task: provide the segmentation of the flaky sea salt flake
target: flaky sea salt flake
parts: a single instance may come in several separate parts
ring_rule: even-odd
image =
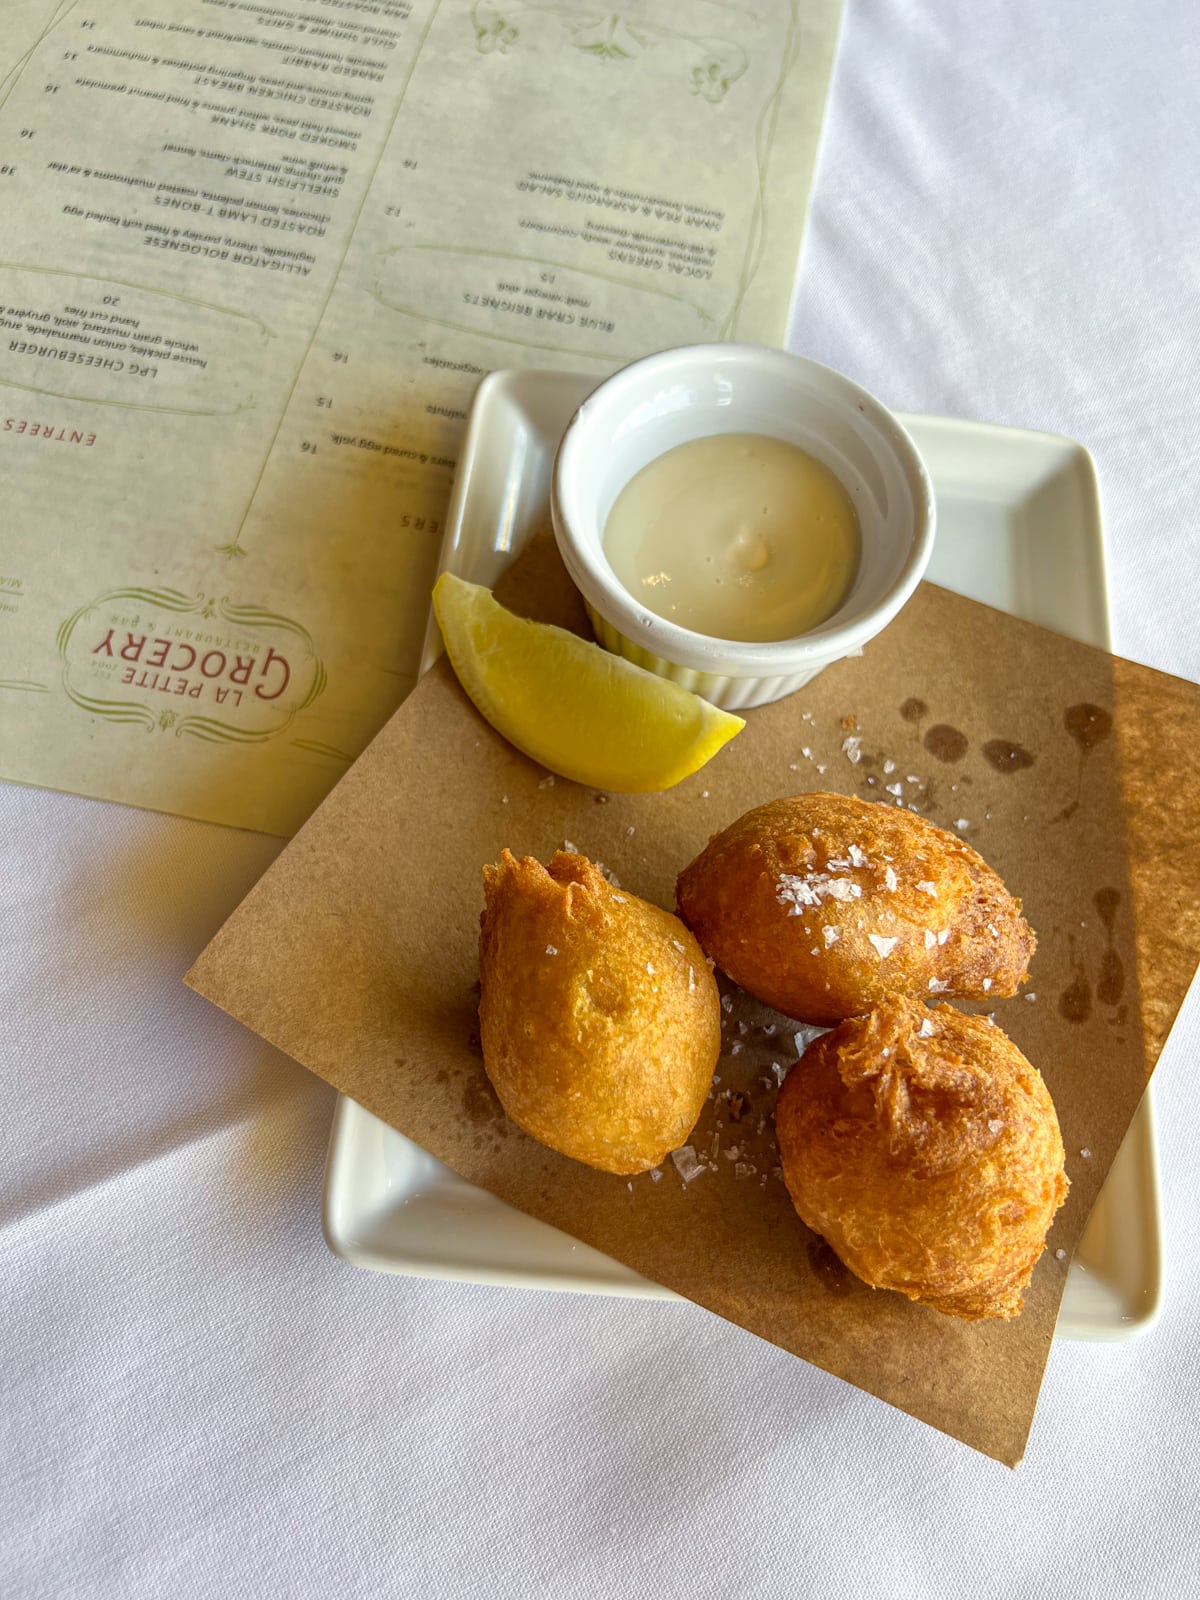
[[[777,897],[778,903],[788,908],[788,915],[799,915],[803,906],[819,905],[820,900],[817,890],[804,878],[794,874],[782,874],[777,883]]]
[[[927,988],[934,993],[941,993],[946,991],[949,987],[949,982],[936,978],[929,979]]]
[[[899,937],[884,937],[870,932],[867,937],[881,959],[888,957],[899,941]]]
[[[671,1153],[671,1160],[685,1187],[708,1168],[699,1158],[693,1145],[686,1145]]]
[[[843,878],[833,878],[822,886],[821,892],[831,898],[840,902],[845,902],[860,898],[862,893],[861,886],[852,880]]]

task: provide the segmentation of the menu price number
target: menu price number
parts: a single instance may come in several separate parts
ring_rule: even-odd
[[[305,440],[300,443],[300,453],[308,455],[315,455],[319,449],[315,442]]]
[[[318,408],[333,409],[333,401],[331,396],[326,395],[316,396],[316,404]]]
[[[336,363],[347,364],[349,360],[348,353],[339,351],[332,352],[332,360]]]

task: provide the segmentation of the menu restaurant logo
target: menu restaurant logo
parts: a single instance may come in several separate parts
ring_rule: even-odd
[[[326,674],[307,629],[291,619],[257,607],[232,605],[229,599],[187,594],[173,590],[132,587],[109,591],[78,609],[59,626],[56,641],[65,693],[78,708],[113,722],[141,725],[147,732],[186,735],[212,742],[261,743],[284,732],[325,689]]]

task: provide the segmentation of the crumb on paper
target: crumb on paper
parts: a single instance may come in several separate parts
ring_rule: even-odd
[[[1066,1250],[1060,1247],[1055,1252],[1055,1258],[1060,1261],[1065,1260],[1067,1255]]]
[[[861,762],[862,756],[861,746],[862,742],[861,736],[850,735],[842,743],[842,750],[853,765]]]
[[[650,1178],[652,1183],[657,1183],[661,1181],[663,1174],[661,1168],[656,1167],[650,1170]]]
[[[564,839],[563,848],[566,853],[575,854],[580,853],[576,844],[572,841],[568,839]]]
[[[890,759],[885,759],[883,766],[883,770],[884,774],[890,776],[896,769],[896,762]]]
[[[671,1153],[671,1160],[682,1182],[685,1187],[707,1169],[706,1165],[701,1161],[693,1145],[686,1145]]]
[[[970,826],[970,822],[964,818],[960,818],[955,821],[955,828],[960,831],[966,831]]]
[[[1036,992],[1029,992],[1024,996],[1024,1000],[1032,1002],[1037,1000],[1037,996]]]
[[[1080,1159],[1090,1160],[1092,1156],[1092,1150],[1088,1147],[1082,1147],[1079,1151]]]

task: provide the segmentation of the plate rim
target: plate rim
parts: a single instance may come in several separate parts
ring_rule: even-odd
[[[365,1117],[372,1114],[339,1093],[328,1142],[322,1190],[321,1227],[329,1251],[351,1265],[405,1276],[506,1287],[678,1300],[680,1296],[633,1273],[628,1284],[557,1274],[449,1265],[385,1255],[343,1239],[336,1217],[347,1161],[349,1104]],[[1162,1228],[1162,1194],[1151,1080],[1128,1127],[1121,1149],[1134,1136],[1148,1221],[1146,1303],[1136,1316],[1108,1322],[1080,1319],[1058,1325],[1054,1336],[1077,1342],[1125,1342],[1150,1332],[1162,1316],[1166,1275]],[[921,436],[948,436],[992,443],[1043,444],[1076,458],[1082,473],[1086,519],[1099,586],[1101,640],[1090,641],[1111,652],[1112,644],[1108,575],[1099,476],[1094,458],[1083,443],[1061,434],[934,414],[897,412],[898,419],[922,447]],[[439,549],[437,572],[447,569],[459,547],[464,517],[478,473],[479,441],[496,395],[517,391],[547,383],[578,391],[580,402],[601,379],[567,369],[501,368],[484,375],[473,395]],[[431,612],[424,637],[420,671],[425,671],[442,652],[440,635]],[[390,1136],[407,1138],[389,1127]]]

